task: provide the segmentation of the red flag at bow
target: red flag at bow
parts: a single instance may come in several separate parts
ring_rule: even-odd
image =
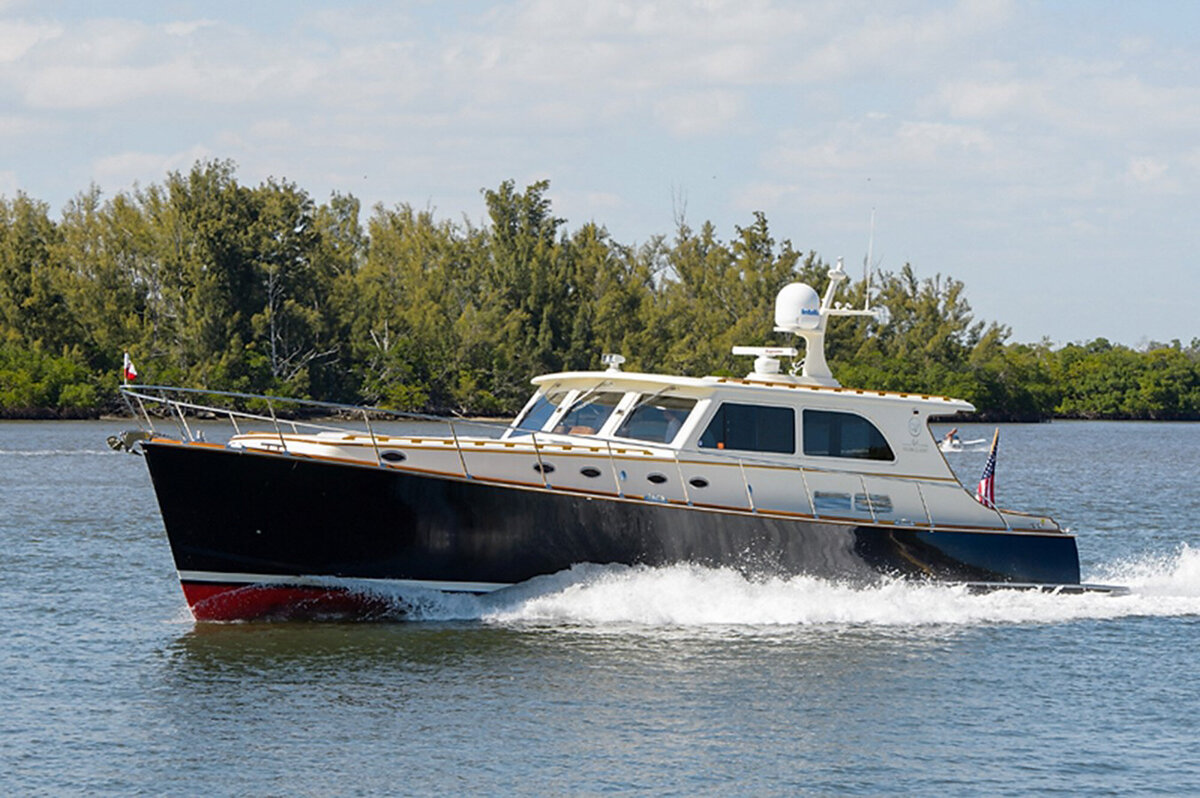
[[[123,377],[126,382],[134,381],[137,377],[137,371],[127,351],[124,353],[123,372]]]

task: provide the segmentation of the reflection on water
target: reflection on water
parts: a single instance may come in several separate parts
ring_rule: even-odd
[[[445,765],[470,763],[477,771],[458,782],[463,789],[530,789],[521,780],[538,771],[539,793],[569,791],[572,785],[612,786],[609,782],[680,789],[707,784],[699,774],[731,779],[719,757],[732,756],[752,767],[730,784],[777,778],[796,755],[816,762],[828,756],[852,762],[863,754],[842,752],[847,740],[859,737],[880,710],[895,718],[913,717],[927,697],[918,685],[959,657],[960,634],[930,631],[781,629],[754,631],[736,628],[646,630],[475,622],[389,624],[203,624],[178,636],[168,648],[160,675],[161,710],[180,739],[235,723],[288,729],[314,723],[336,739],[392,740],[418,789],[445,782]],[[278,752],[279,739],[254,743],[260,755]],[[380,744],[360,741],[358,751],[380,756]]]
[[[253,766],[262,777],[337,791],[338,782],[316,758],[334,752],[365,771],[357,787],[386,790],[388,763],[404,763],[406,791],[425,792],[451,784],[464,791],[547,793],[633,789],[640,791],[841,792],[923,791],[932,772],[946,785],[969,785],[987,795],[1010,792],[1013,764],[1022,763],[1024,788],[1093,790],[1126,782],[1095,767],[1144,734],[1111,729],[1103,739],[1085,735],[1114,717],[1156,718],[1159,724],[1174,722],[1158,685],[1187,672],[1191,655],[1176,648],[1157,660],[1155,674],[1129,671],[1131,643],[1171,648],[1166,638],[1196,630],[1195,618],[1172,620],[1131,619],[1123,632],[1096,620],[1031,625],[933,626],[647,627],[509,622],[199,625],[172,640],[157,676],[156,708],[176,741],[218,737],[213,754],[226,766]],[[1159,765],[1164,755],[1138,751],[1147,768]]]

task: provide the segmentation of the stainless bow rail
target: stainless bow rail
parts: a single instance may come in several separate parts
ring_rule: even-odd
[[[394,447],[393,438],[401,436],[416,437],[411,431],[379,436],[372,421],[446,425],[457,457],[463,478],[489,480],[472,474],[468,466],[468,452],[458,431],[461,426],[482,432],[469,441],[502,439],[509,435],[519,435],[518,444],[527,436],[544,489],[576,492],[580,489],[553,483],[546,453],[555,447],[573,448],[550,434],[496,422],[424,414],[373,407],[238,392],[153,385],[125,386],[119,390],[131,414],[148,435],[159,436],[155,423],[174,423],[181,441],[207,442],[197,420],[228,420],[235,435],[241,435],[245,424],[255,422],[269,424],[278,440],[278,453],[291,455],[285,429],[296,435],[325,432],[363,436],[363,429],[345,426],[351,421],[363,424],[378,468],[397,469],[383,458],[380,443]],[[871,523],[880,523],[879,512],[864,475],[843,470],[806,466],[785,466],[776,461],[736,455],[716,450],[704,452],[709,459],[738,467],[748,512],[797,514],[797,508],[766,507],[757,499],[746,467],[797,470],[808,509],[810,518],[847,521],[855,518],[829,513],[824,516],[808,480],[811,475],[826,474],[857,478],[863,493],[847,495],[852,512],[861,496]],[[604,449],[610,468],[616,498],[628,497],[617,454],[636,450],[657,458],[673,460],[680,484],[683,504],[694,505],[678,450],[632,442],[596,438],[593,451]],[[925,518],[889,520],[884,523],[937,531],[934,520],[919,479],[880,474],[871,476],[871,480],[914,487]],[[302,420],[277,412],[277,405],[290,405],[321,420]],[[992,508],[1006,529],[1011,528],[1002,511]],[[157,418],[146,405],[163,408]],[[424,433],[415,433],[426,439],[437,437]],[[266,413],[250,410],[257,405]],[[640,498],[651,501],[651,493]]]

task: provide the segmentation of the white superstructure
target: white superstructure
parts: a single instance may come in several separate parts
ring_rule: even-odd
[[[833,316],[875,316],[879,310],[851,309],[833,303],[837,288],[846,277],[839,262],[830,272],[830,283],[823,299],[808,285],[795,283],[782,288],[775,304],[776,329],[805,339],[804,358],[786,371],[780,358],[798,358],[792,347],[736,347],[734,353],[756,357],[754,370],[744,378],[674,376],[620,371],[622,356],[605,355],[606,370],[554,373],[534,378],[535,393],[513,423],[498,434],[478,435],[396,436],[374,434],[257,432],[234,436],[230,446],[342,460],[536,489],[801,518],[841,524],[1059,534],[1054,520],[983,506],[959,484],[928,428],[929,419],[973,410],[971,403],[939,396],[843,388],[834,380],[824,356],[824,333]]]

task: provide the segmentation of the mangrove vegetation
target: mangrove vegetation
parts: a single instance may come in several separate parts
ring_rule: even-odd
[[[143,382],[284,395],[413,410],[511,414],[525,400],[531,376],[553,370],[598,368],[604,351],[624,354],[628,369],[696,374],[745,374],[751,363],[730,353],[731,346],[782,343],[771,331],[774,295],[787,282],[803,280],[823,292],[828,262],[773,235],[763,214],[757,212],[725,240],[710,222],[694,228],[681,220],[673,232],[634,246],[613,240],[604,227],[590,222],[572,230],[553,213],[545,181],[520,189],[510,181],[485,192],[487,223],[449,220],[406,204],[363,210],[351,195],[335,194],[320,204],[295,183],[272,179],[253,187],[239,183],[232,162],[213,160],[167,176],[163,182],[105,198],[95,186],[75,196],[55,219],[46,203],[22,194],[0,198],[0,417],[89,416],[117,408],[122,352],[130,352]],[[832,326],[827,351],[835,376],[845,385],[949,395],[972,401],[984,417],[999,419],[1093,418],[1200,419],[1200,341],[1156,343],[1137,350],[1100,339],[1061,346],[1012,342],[1007,326],[974,318],[962,282],[945,276],[923,277],[908,264],[873,277],[873,301],[890,309],[889,325],[857,320]],[[866,285],[858,281],[840,298],[861,303]]]

